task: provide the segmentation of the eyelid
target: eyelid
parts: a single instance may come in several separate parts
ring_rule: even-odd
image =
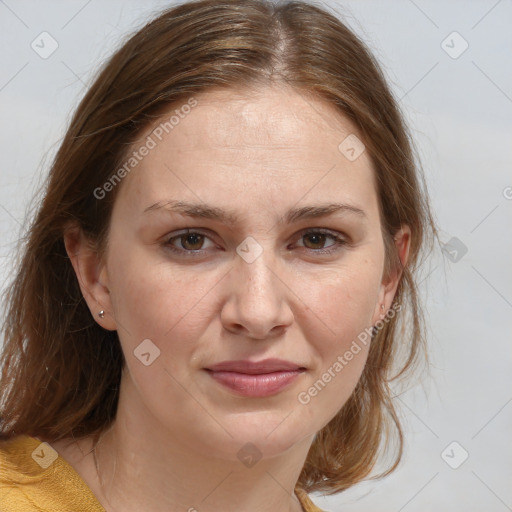
[[[348,237],[344,233],[324,228],[307,228],[299,232],[299,238],[300,238],[306,235],[313,234],[322,234],[333,238],[333,239],[347,243],[349,242]]]

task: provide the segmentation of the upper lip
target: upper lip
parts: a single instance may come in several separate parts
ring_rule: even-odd
[[[206,368],[207,370],[216,371],[225,371],[248,374],[264,374],[282,371],[296,371],[305,368],[295,363],[289,361],[273,358],[255,362],[247,360],[237,360],[221,362]]]

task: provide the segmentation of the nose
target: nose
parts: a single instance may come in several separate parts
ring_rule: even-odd
[[[229,281],[228,290],[229,297],[224,304],[221,313],[221,321],[226,329],[236,334],[254,339],[262,340],[281,335],[293,321],[293,314],[289,302],[293,294],[283,278],[283,273],[272,256],[270,249],[265,249],[261,255],[250,263],[237,255],[233,266],[228,277]]]

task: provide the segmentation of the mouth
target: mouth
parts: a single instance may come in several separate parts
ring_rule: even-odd
[[[306,371],[306,368],[291,362],[277,359],[268,359],[260,362],[242,361],[227,361],[217,364],[205,369],[212,379],[221,385],[229,389],[239,396],[252,397],[264,397],[274,395],[283,390],[294,382],[300,375]]]

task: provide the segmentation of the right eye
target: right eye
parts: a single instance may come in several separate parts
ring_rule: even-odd
[[[193,231],[188,228],[185,232],[178,234],[166,239],[163,245],[172,251],[181,255],[185,256],[187,253],[191,255],[203,255],[204,252],[203,247],[204,241],[210,239],[206,235],[198,231]],[[181,248],[176,247],[175,242],[181,245]]]

